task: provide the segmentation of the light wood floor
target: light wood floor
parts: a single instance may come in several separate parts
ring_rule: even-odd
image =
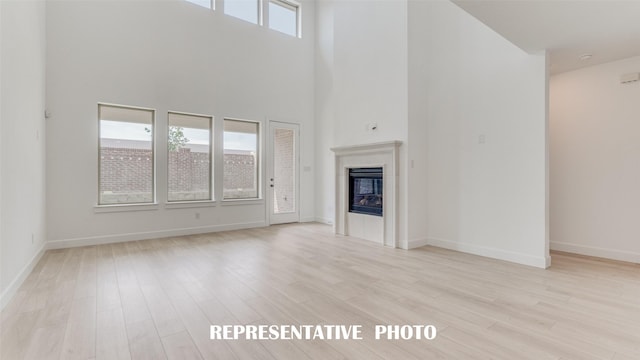
[[[302,224],[193,236],[48,251],[13,300],[1,314],[0,359],[258,359],[544,359],[640,359],[640,265],[618,263],[553,253],[553,267],[543,270],[430,247],[409,251],[385,248],[365,241],[332,236],[330,227],[318,224]],[[209,340],[210,324],[340,324],[365,326],[363,341],[231,341]],[[434,324],[439,333],[434,341],[373,340],[373,324]]]

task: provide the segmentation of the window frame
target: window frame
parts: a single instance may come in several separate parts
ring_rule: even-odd
[[[215,202],[214,185],[214,150],[213,146],[214,134],[214,116],[210,115],[199,114],[176,111],[167,111],[167,144],[166,148],[167,154],[167,174],[166,178],[167,184],[167,199],[166,197],[167,204],[178,204],[182,203],[186,204]],[[208,184],[209,188],[209,199],[179,200],[169,200],[169,192],[170,194],[169,183],[170,179],[169,172],[169,146],[168,141],[169,137],[170,120],[169,118],[171,114],[190,116],[203,118],[207,118],[209,122],[209,180]]]
[[[209,7],[206,7],[192,1],[188,0],[184,0],[185,2],[190,3],[197,6],[210,10],[215,11],[215,0],[209,0]]]
[[[222,175],[221,194],[221,199],[223,203],[246,202],[263,202],[263,193],[262,186],[263,182],[262,165],[262,126],[262,121],[244,119],[228,117],[224,117],[222,120],[222,130],[221,128],[222,142],[221,146],[222,152],[221,171]],[[226,120],[231,121],[242,122],[255,124],[257,129],[256,138],[256,168],[255,172],[256,178],[256,197],[234,198],[225,198],[225,189],[224,185],[225,165],[224,157],[225,153],[225,143],[224,139],[225,129],[224,125]]]
[[[265,0],[268,7],[272,3],[279,6],[290,9],[295,11],[296,17],[296,28],[295,35],[288,34],[272,28],[270,19],[271,21],[270,15],[269,18],[268,26],[270,30],[278,31],[278,32],[298,38],[302,38],[302,6],[299,2],[291,0]]]
[[[157,179],[156,172],[156,113],[156,109],[137,106],[98,102],[97,113],[98,126],[97,137],[97,165],[98,169],[97,186],[97,208],[114,208],[121,207],[130,208],[133,210],[144,209],[148,207],[152,209],[157,205],[157,188],[156,183]],[[102,174],[101,169],[102,165],[101,152],[101,133],[102,107],[107,107],[131,110],[144,111],[151,112],[151,165],[152,187],[151,191],[152,199],[150,202],[105,203],[101,203],[101,180]]]
[[[225,6],[229,3],[227,0],[223,0],[223,6],[222,13],[227,16],[231,16],[232,17],[246,22],[252,24],[260,26],[264,26],[264,12],[263,5],[270,0],[256,0],[256,22],[251,21],[237,16],[229,13],[227,13],[227,6]],[[214,1],[216,0],[211,0]]]

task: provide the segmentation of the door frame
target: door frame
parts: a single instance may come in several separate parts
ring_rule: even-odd
[[[267,171],[266,184],[267,209],[266,216],[268,225],[300,222],[300,124],[296,123],[273,120],[268,120],[267,163],[266,173]],[[273,137],[276,128],[284,128],[294,130],[294,149],[295,155],[294,160],[295,172],[294,170],[295,194],[295,212],[287,214],[278,215],[273,212],[274,205],[273,192],[273,182],[275,169],[274,150],[274,144]]]

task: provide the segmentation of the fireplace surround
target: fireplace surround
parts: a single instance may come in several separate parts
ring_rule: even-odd
[[[389,247],[399,247],[398,234],[398,200],[399,170],[399,147],[403,144],[399,141],[389,141],[376,143],[331,148],[335,155],[335,172],[336,176],[335,191],[335,211],[334,232],[340,235],[351,236],[372,241]],[[383,169],[380,181],[381,192],[384,197],[380,202],[381,211],[379,215],[365,214],[350,211],[350,204],[353,200],[349,190],[351,178],[350,174],[353,169],[371,169],[374,168]],[[374,189],[369,195],[368,201],[376,202]],[[367,191],[372,190],[366,187]]]

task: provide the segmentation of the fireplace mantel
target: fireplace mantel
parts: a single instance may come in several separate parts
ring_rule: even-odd
[[[403,142],[395,140],[397,141],[390,141],[373,143],[354,145],[334,147],[330,149],[337,156],[344,156],[344,155],[376,152],[385,151],[390,151],[396,153],[398,148]]]
[[[382,142],[345,146],[331,148],[335,155],[335,163],[336,183],[334,232],[341,235],[357,237],[377,242],[386,246],[398,247],[398,220],[397,211],[399,175],[398,156],[401,141]],[[383,186],[384,190],[383,217],[377,217],[365,215],[359,215],[348,212],[348,202],[349,192],[348,185],[350,168],[379,167],[383,168]]]

